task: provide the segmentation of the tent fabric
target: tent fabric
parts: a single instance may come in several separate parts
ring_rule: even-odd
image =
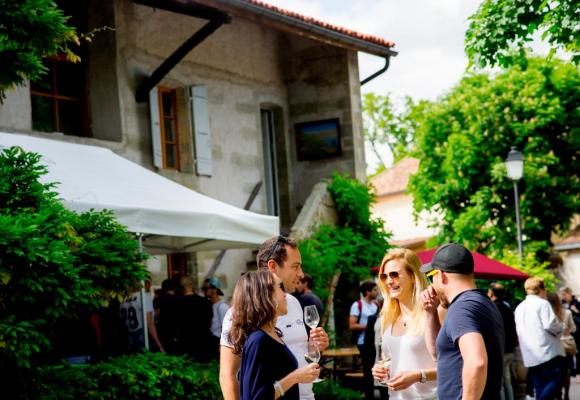
[[[145,249],[154,254],[252,247],[279,233],[279,218],[263,215],[244,210],[200,194],[120,156],[105,148],[23,135],[0,132],[0,148],[19,146],[25,150],[42,154],[41,162],[48,167],[48,174],[42,178],[43,182],[58,182],[55,190],[66,207],[77,212],[108,209],[113,211],[121,224],[125,225],[130,232],[143,234]]]
[[[474,272],[475,278],[484,279],[522,280],[527,279],[529,275],[479,253],[475,252],[471,252],[474,259]],[[429,249],[417,253],[418,256],[423,264],[431,262],[436,249]]]

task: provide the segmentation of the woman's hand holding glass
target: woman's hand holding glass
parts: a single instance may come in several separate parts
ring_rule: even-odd
[[[391,359],[389,358],[385,358],[379,361],[374,365],[372,370],[373,376],[379,385],[383,386],[387,386],[387,382],[389,379],[391,371],[390,367]]]
[[[318,377],[320,373],[320,366],[316,363],[310,363],[295,370],[291,373],[296,383],[306,384],[315,382]]]

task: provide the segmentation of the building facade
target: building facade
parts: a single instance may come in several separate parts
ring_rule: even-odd
[[[238,207],[244,207],[259,184],[257,194],[249,206],[250,211],[280,216],[282,231],[289,231],[315,184],[338,171],[364,180],[365,168],[357,51],[364,51],[388,59],[393,55],[392,43],[330,25],[254,1],[226,0],[181,1],[121,0],[58,1],[79,32],[92,32],[92,41],[83,43],[77,52],[83,61],[74,64],[61,57],[46,58],[47,74],[42,79],[9,91],[0,109],[0,130],[107,147],[122,156],[198,192]],[[196,273],[201,279],[214,261],[215,251],[195,254],[179,254],[153,260],[150,266],[157,284],[167,273]],[[252,249],[228,251],[217,271],[228,292],[253,256]]]

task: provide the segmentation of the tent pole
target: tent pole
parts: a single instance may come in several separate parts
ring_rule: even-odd
[[[145,349],[148,350],[150,349],[149,342],[148,334],[147,315],[145,296],[146,295],[145,290],[145,283],[144,279],[141,283],[141,298],[142,318],[143,322],[144,340]],[[137,233],[138,240],[139,246],[139,251],[142,255],[143,251],[143,233]]]

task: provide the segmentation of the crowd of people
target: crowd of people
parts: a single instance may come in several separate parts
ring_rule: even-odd
[[[358,346],[363,367],[363,392],[365,400],[372,400],[378,392],[380,399],[491,399],[514,400],[516,391],[516,363],[520,353],[528,374],[527,392],[537,400],[560,399],[569,400],[570,377],[578,372],[578,342],[580,338],[580,305],[568,287],[557,293],[548,293],[542,279],[531,277],[524,282],[526,298],[518,304],[511,304],[503,285],[493,282],[485,291],[476,287],[472,254],[461,244],[447,243],[436,250],[431,263],[422,265],[417,255],[411,250],[400,248],[389,250],[381,262],[376,280],[360,283],[360,297],[352,303],[348,317],[348,327],[352,334],[352,344]],[[309,356],[313,345],[321,354],[329,345],[328,335],[322,327],[307,328],[303,316],[304,307],[314,306],[323,315],[324,305],[313,291],[315,283],[311,276],[303,272],[300,252],[295,241],[282,235],[264,242],[257,253],[258,271],[245,273],[236,283],[230,308],[222,299],[221,282],[215,278],[206,279],[201,287],[204,297],[196,294],[193,279],[184,275],[180,280],[166,279],[153,300],[147,293],[144,304],[138,291],[119,307],[121,315],[126,324],[131,348],[137,350],[143,347],[141,304],[145,305],[150,342],[153,349],[171,354],[185,354],[201,362],[219,358],[219,381],[225,400],[268,399],[314,399],[313,384],[322,371],[317,361]]]
[[[566,377],[575,372],[576,328],[574,318],[578,318],[578,304],[568,288],[562,291],[562,301],[557,294],[547,294],[542,279],[531,277],[525,283],[526,299],[515,308],[508,302],[502,284],[492,282],[487,291],[475,287],[473,256],[463,245],[451,243],[439,247],[430,264],[423,265],[413,250],[392,248],[385,256],[380,266],[377,280],[360,284],[360,299],[354,301],[350,309],[348,324],[363,361],[364,393],[366,399],[373,399],[377,387],[382,399],[514,399],[514,368],[516,347],[520,348],[525,366],[529,368],[530,392],[538,399],[567,399]],[[328,336],[321,326],[308,331],[303,320],[302,307],[313,305],[323,311],[322,302],[312,292],[314,281],[302,271],[300,252],[292,239],[280,236],[266,241],[258,252],[258,271],[245,273],[235,287],[231,309],[225,314],[220,344],[220,383],[225,400],[250,399],[313,399],[312,383],[320,373],[319,365],[304,358],[310,343],[314,343],[322,353],[328,346]]]

